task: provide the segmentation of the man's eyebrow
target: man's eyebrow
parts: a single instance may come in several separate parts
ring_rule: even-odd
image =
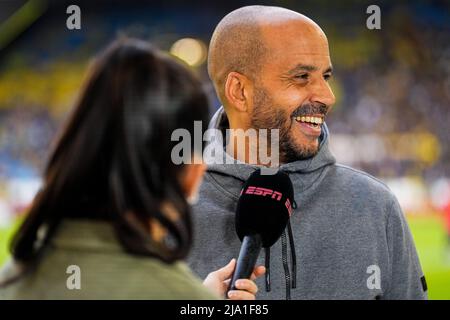
[[[299,64],[294,67],[295,68],[290,69],[287,73],[288,75],[292,75],[302,71],[306,71],[311,72],[318,70],[318,69],[316,66],[310,65]]]

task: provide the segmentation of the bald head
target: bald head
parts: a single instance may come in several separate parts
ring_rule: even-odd
[[[252,80],[256,80],[262,64],[272,57],[276,58],[271,49],[273,42],[277,41],[277,32],[281,31],[280,27],[287,24],[296,23],[297,28],[301,24],[303,32],[314,32],[326,38],[323,32],[317,24],[307,17],[294,11],[279,7],[254,5],[243,7],[233,11],[224,17],[217,26],[210,41],[208,60],[208,73],[213,82],[218,95],[222,103],[227,105],[224,93],[224,85],[228,74],[233,71],[241,73]],[[301,29],[296,35],[301,36]],[[281,45],[289,45],[289,43],[281,43]]]

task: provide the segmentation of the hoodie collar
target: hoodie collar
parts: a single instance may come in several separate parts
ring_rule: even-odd
[[[325,166],[333,164],[336,162],[335,158],[329,149],[329,131],[325,122],[322,126],[322,132],[319,138],[319,152],[313,157],[308,159],[300,160],[280,165],[280,169],[288,173],[292,173],[296,172],[301,173],[307,173],[315,171]],[[224,160],[229,160],[222,163],[224,164],[212,164],[208,166],[208,171],[211,171],[233,176],[244,181],[260,166],[247,164],[233,158],[227,153],[223,151]],[[212,117],[208,127],[210,129],[218,129],[224,134],[226,129],[229,129],[229,122],[223,107],[222,105]]]

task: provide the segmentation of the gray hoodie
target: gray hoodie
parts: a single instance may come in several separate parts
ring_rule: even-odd
[[[322,129],[319,153],[311,159],[297,161],[281,165],[280,169],[288,173],[293,183],[297,208],[291,215],[292,241],[288,241],[284,234],[268,252],[261,251],[257,264],[270,266],[267,276],[258,279],[258,299],[285,299],[289,296],[293,299],[427,299],[426,284],[409,228],[396,198],[386,185],[368,174],[343,165],[337,164],[329,149],[329,133],[325,123]],[[236,234],[234,221],[236,204],[244,182],[257,167],[242,163],[209,165],[199,192],[199,201],[194,207],[194,244],[188,261],[192,269],[203,278],[210,272],[223,266],[232,258],[238,256],[241,244]],[[229,124],[221,107],[211,120],[210,127],[223,129]]]

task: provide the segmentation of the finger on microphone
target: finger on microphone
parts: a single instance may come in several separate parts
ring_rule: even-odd
[[[250,293],[246,291],[240,290],[232,290],[228,292],[228,296],[230,300],[255,300],[255,295]]]
[[[258,266],[256,267],[255,267],[253,272],[251,276],[251,280],[254,280],[261,276],[265,274],[266,270],[267,269],[263,266]]]
[[[254,295],[258,292],[258,288],[256,284],[252,281],[247,279],[240,279],[236,281],[236,289],[243,290],[244,290]]]

